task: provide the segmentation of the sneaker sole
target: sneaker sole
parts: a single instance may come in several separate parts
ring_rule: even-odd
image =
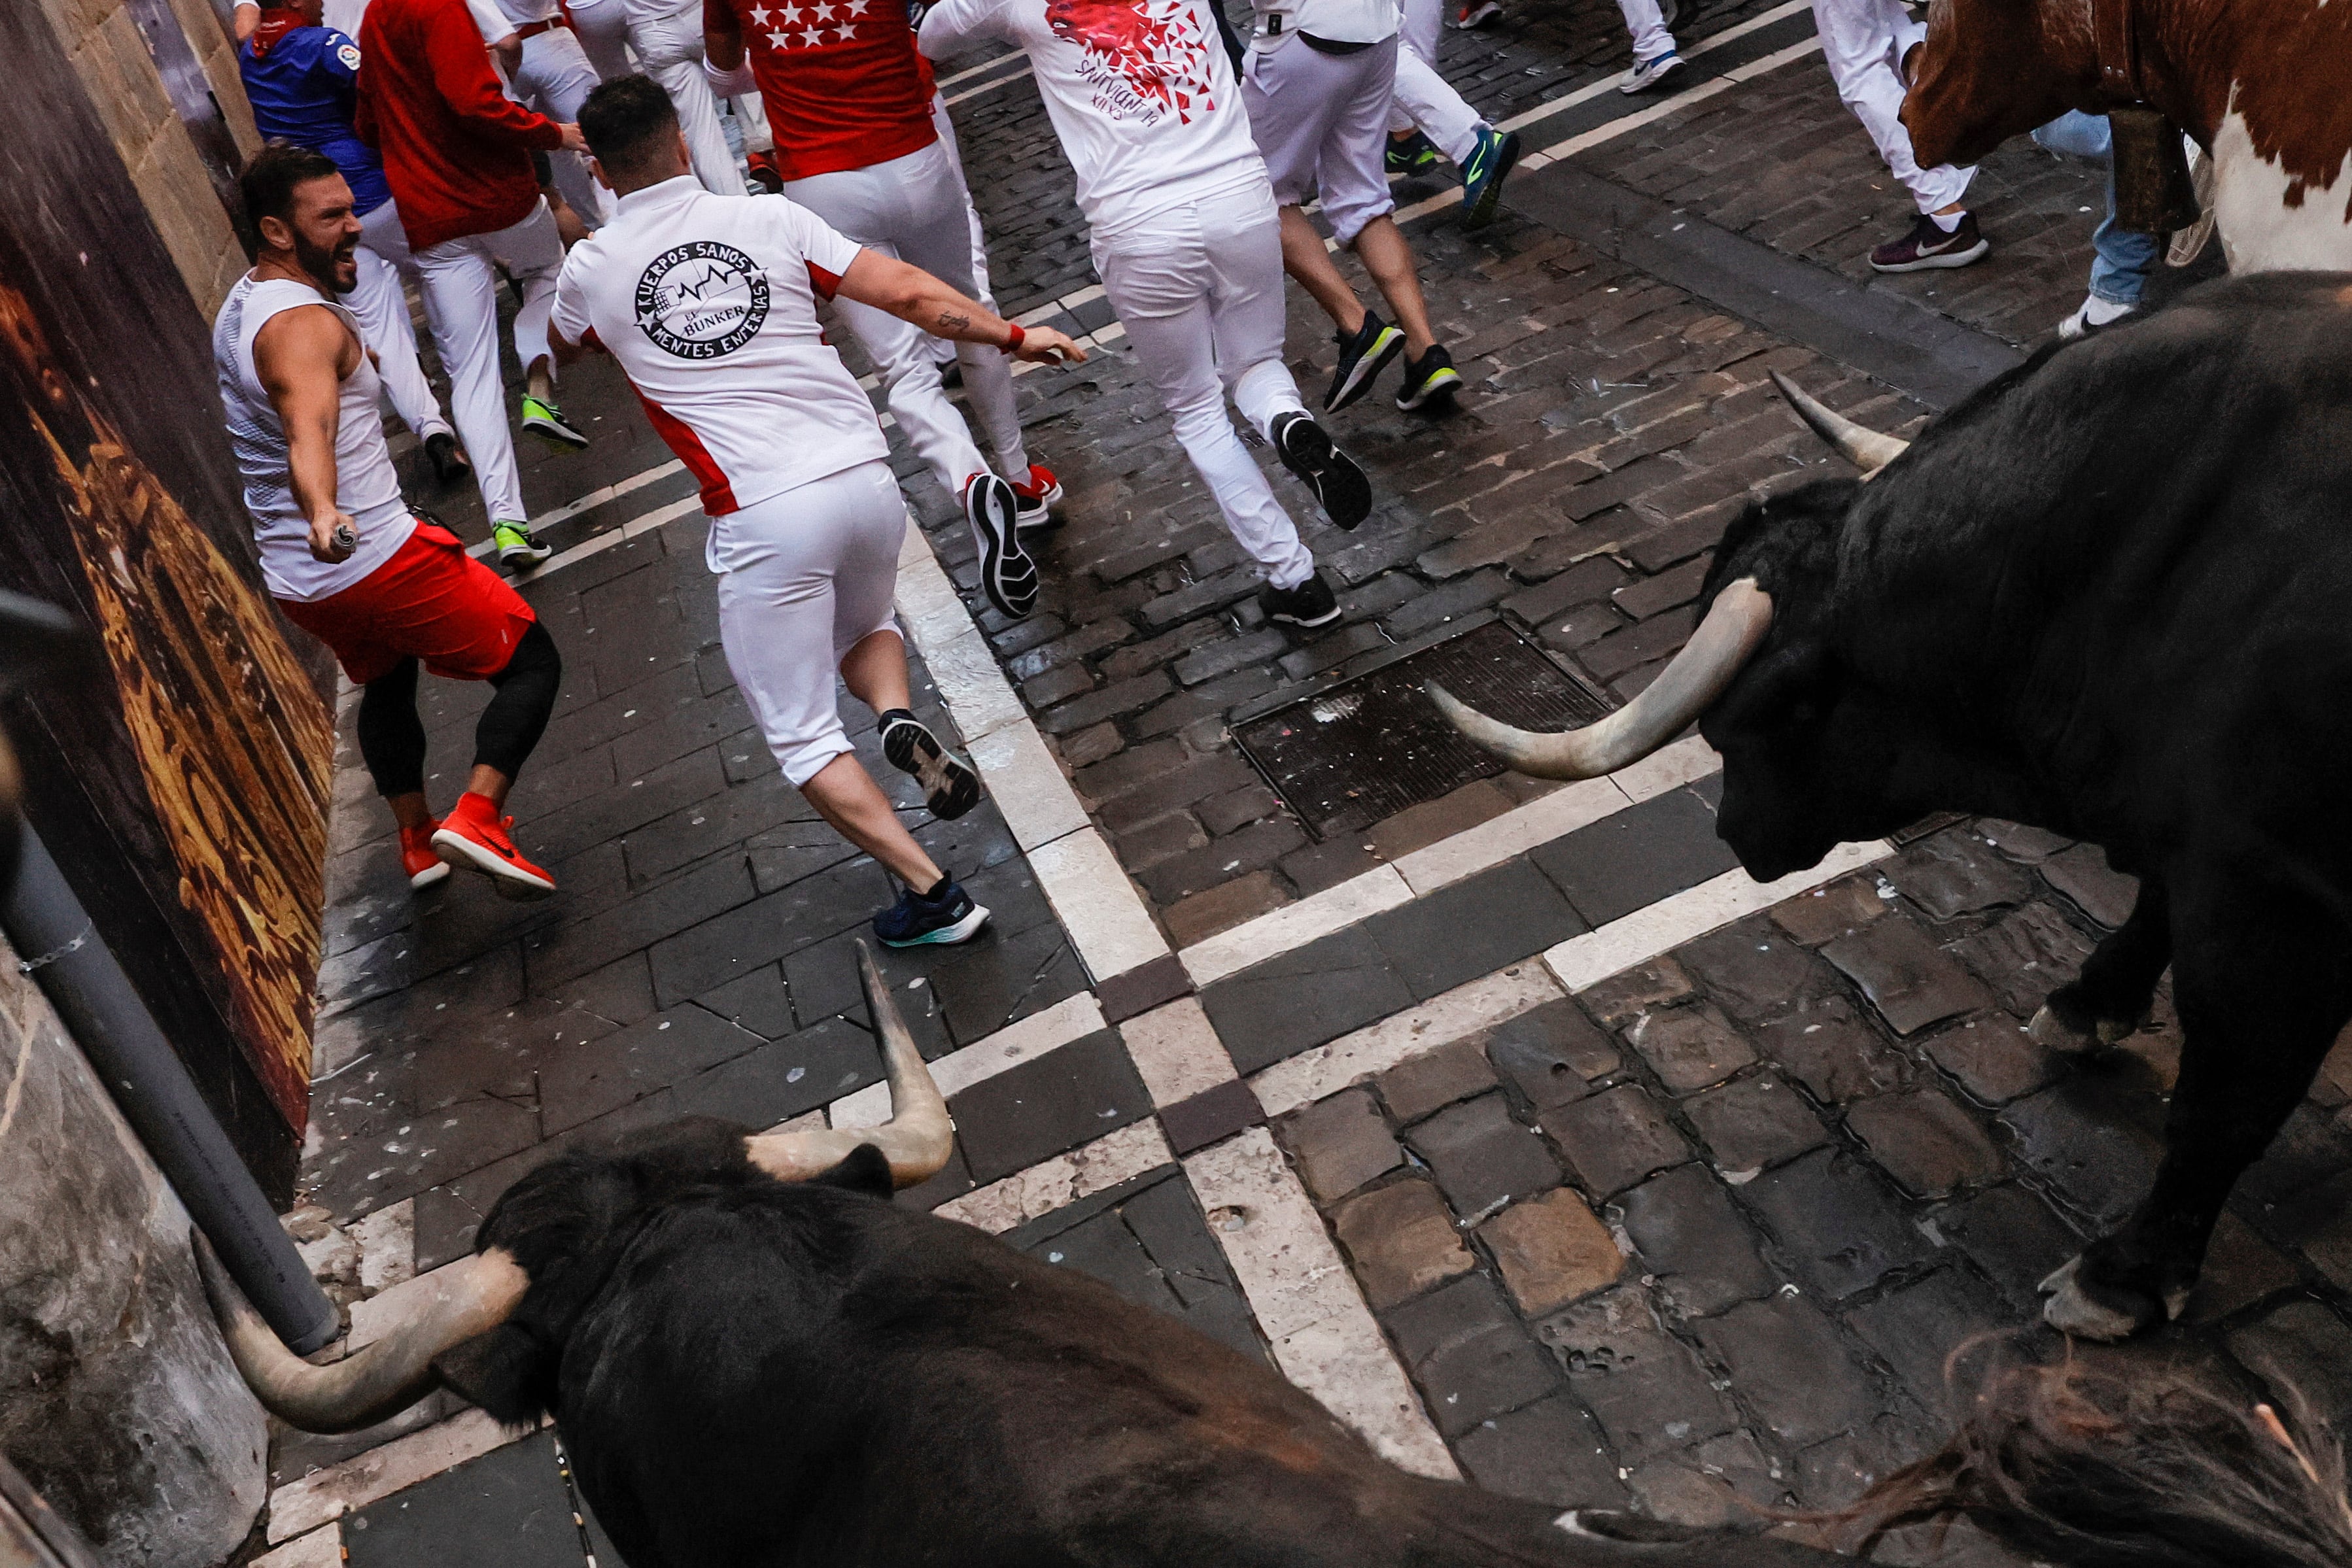
[[[1034,609],[1039,586],[1035,566],[1018,539],[1018,499],[1008,484],[992,476],[986,480],[974,506],[968,503],[965,515],[982,551],[982,583],[984,594],[997,610],[1014,621],[1025,619]]]
[[[1971,264],[1990,252],[1990,242],[1980,238],[1975,246],[1964,251],[1942,253],[1902,264],[1882,264],[1873,259],[1870,264],[1874,270],[1883,273],[1895,274],[1926,270],[1958,268]]]
[[[1270,622],[1305,629],[1313,629],[1328,625],[1340,619],[1343,613],[1342,608],[1335,603],[1332,609],[1322,615],[1311,619],[1286,613],[1270,612],[1267,617]]]
[[[1522,151],[1517,133],[1507,133],[1497,158],[1497,165],[1479,193],[1475,203],[1465,206],[1462,227],[1473,229],[1483,227],[1492,223],[1499,200],[1503,183],[1514,169]]]
[[[1318,452],[1294,455],[1289,449],[1289,431],[1285,431],[1286,441],[1277,447],[1277,455],[1287,469],[1311,490],[1333,524],[1344,531],[1353,531],[1369,515],[1372,498],[1368,478],[1363,470],[1331,441],[1328,433],[1310,420],[1306,423],[1307,438],[1320,445]]]
[[[431,842],[436,852],[448,866],[477,871],[489,876],[501,895],[514,901],[530,901],[551,896],[556,890],[554,883],[519,869],[490,850],[453,831],[445,829],[436,833]]]
[[[1450,402],[1462,385],[1463,380],[1457,371],[1449,367],[1422,383],[1411,395],[1401,394],[1394,402],[1398,409],[1410,412],[1421,410],[1434,402]]]
[[[552,557],[553,551],[550,548],[542,547],[535,550],[527,549],[499,552],[500,565],[511,568],[536,567]]]
[[[898,723],[883,738],[884,754],[894,768],[915,778],[926,791],[926,805],[937,820],[953,820],[971,810],[982,800],[982,783],[975,769],[961,757],[942,746],[932,732],[919,723]]]
[[[971,912],[956,923],[914,937],[894,940],[877,936],[886,946],[901,949],[928,945],[956,945],[971,939],[985,925],[992,915],[987,907],[975,904]]]
[[[1385,326],[1373,351],[1360,359],[1336,393],[1326,400],[1325,413],[1336,413],[1343,410],[1363,395],[1384,369],[1404,350],[1404,339],[1401,329]]]
[[[446,862],[437,862],[410,875],[408,881],[412,891],[421,890],[442,883],[449,877],[452,866]]]
[[[541,422],[527,420],[522,423],[523,432],[534,436],[551,447],[563,452],[586,450],[592,443],[584,435]]]

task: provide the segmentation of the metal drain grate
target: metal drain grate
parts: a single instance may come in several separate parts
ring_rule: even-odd
[[[1241,748],[1318,838],[1359,830],[1505,769],[1496,758],[1460,736],[1420,690],[1432,678],[1465,701],[1507,722],[1536,730],[1556,730],[1592,723],[1613,706],[1506,622],[1491,618],[1433,644],[1399,650],[1385,662],[1235,725],[1234,735]]]

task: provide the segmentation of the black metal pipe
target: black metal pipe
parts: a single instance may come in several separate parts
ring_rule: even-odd
[[[90,921],[85,908],[29,824],[26,824],[15,883],[0,894],[0,921],[23,968],[36,979],[139,1137],[249,1301],[293,1351],[306,1354],[333,1341],[339,1331],[338,1312],[316,1282],[187,1071]]]

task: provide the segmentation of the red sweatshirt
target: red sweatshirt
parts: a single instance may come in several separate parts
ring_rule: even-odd
[[[377,147],[412,249],[420,249],[449,239],[499,231],[527,217],[540,195],[530,151],[560,149],[562,135],[555,122],[507,99],[465,0],[373,0],[362,24],[355,126],[360,138]]]

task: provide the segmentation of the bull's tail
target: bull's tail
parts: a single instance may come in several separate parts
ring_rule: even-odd
[[[2352,1563],[2352,1506],[2347,1506],[2344,1452],[2336,1439],[2311,1423],[2284,1421],[2272,1406],[2231,1402],[2161,1368],[2130,1368],[2127,1377],[2092,1372],[2071,1361],[2055,1366],[2005,1366],[1987,1375],[1969,1402],[1965,1423],[1942,1450],[1891,1476],[1840,1517],[1872,1535],[1901,1525],[1964,1516],[2015,1551],[2063,1568],[2295,1568]]]

